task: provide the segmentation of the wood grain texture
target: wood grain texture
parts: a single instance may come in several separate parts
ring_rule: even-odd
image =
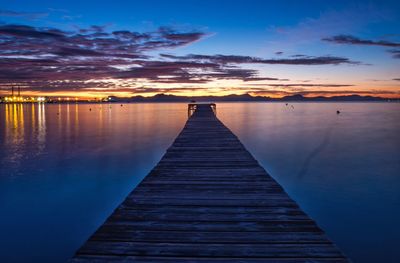
[[[194,112],[179,135],[160,161],[103,224],[76,253],[70,262],[308,262],[348,262],[348,260],[328,238],[312,219],[308,217],[273,178],[267,174],[234,134],[219,121],[210,105],[206,104],[197,104],[194,108]]]

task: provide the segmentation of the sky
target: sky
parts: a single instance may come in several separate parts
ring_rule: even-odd
[[[103,97],[111,95],[127,97],[140,95],[149,96],[161,93],[188,96],[242,94],[276,97],[298,94],[306,96],[367,95],[387,97],[400,97],[400,1],[222,1],[190,0],[182,1],[79,1],[75,0],[63,1],[10,1],[0,0],[0,95],[8,95],[12,86],[21,88],[23,95],[91,97]]]

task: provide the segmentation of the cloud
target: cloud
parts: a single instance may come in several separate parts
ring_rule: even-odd
[[[262,86],[281,87],[330,87],[328,88],[337,87],[349,87],[354,86],[356,85],[348,84],[322,84],[316,83],[312,84],[298,83],[291,83],[289,84],[259,84]],[[256,83],[255,85],[257,85]]]
[[[61,47],[59,49],[54,51],[52,54],[65,57],[72,56],[102,56],[103,54],[94,50],[89,50],[77,48]]]
[[[0,80],[14,81],[31,79],[37,81],[46,80],[50,81],[63,80],[80,80],[102,78],[115,78],[129,76],[139,78],[148,78],[155,80],[160,76],[166,74],[174,75],[178,81],[195,81],[184,71],[188,68],[196,68],[213,67],[217,70],[219,66],[206,64],[183,63],[176,63],[162,64],[150,60],[145,52],[154,50],[175,48],[189,44],[201,39],[206,33],[198,31],[181,32],[171,28],[164,27],[152,32],[145,32],[121,31],[107,32],[106,27],[94,25],[88,28],[78,29],[74,31],[65,31],[53,28],[40,28],[24,25],[5,24],[0,26]]]
[[[5,37],[14,38],[18,40],[22,38],[33,38],[37,39],[52,38],[61,38],[65,37],[64,32],[54,29],[43,29],[39,30],[33,27],[24,25],[14,25],[10,24],[12,25],[4,25],[0,26],[0,36],[3,41],[6,40]]]
[[[381,46],[386,47],[400,47],[400,43],[398,42],[394,42],[382,40],[370,40],[362,39],[349,35],[338,35],[331,37],[321,39],[324,41],[340,44],[361,45]]]
[[[290,80],[260,75],[258,70],[250,68],[244,68],[243,64],[322,65],[359,64],[346,58],[331,56],[313,56],[299,55],[295,57],[271,59],[247,56],[229,55],[206,55],[192,54],[181,56],[161,53],[158,57],[151,54],[188,45],[200,40],[209,34],[198,30],[182,31],[169,27],[161,27],[154,31],[144,32],[138,32],[127,30],[118,30],[112,31],[106,26],[93,25],[87,28],[76,28],[69,31],[45,27],[36,27],[25,25],[4,24],[0,26],[0,87],[8,87],[12,85],[20,85],[32,90],[49,92],[89,90],[95,92],[115,92],[123,90],[128,91],[141,83],[176,84],[202,84],[220,80],[238,80],[255,85],[259,82],[277,82]],[[279,84],[270,84],[275,86],[286,87]]]
[[[389,53],[391,53],[393,58],[400,59],[400,50],[388,50]]]
[[[251,88],[246,91],[254,96],[258,95],[263,96],[286,96],[295,95],[299,94],[305,96],[338,96],[353,95],[358,94],[356,95],[371,96],[386,96],[390,97],[394,95],[396,96],[400,94],[399,92],[390,90],[367,90],[363,91],[357,90],[339,90],[335,91],[323,90],[282,90],[260,89],[251,89]]]
[[[271,26],[269,30],[271,34],[275,34],[274,39],[270,41],[277,48],[282,48],[282,46],[294,46],[298,47],[299,45],[313,43],[319,40],[327,34],[327,32],[331,35],[338,35],[342,33],[344,29],[348,32],[358,32],[363,30],[370,25],[382,22],[383,21],[395,21],[397,18],[397,14],[395,10],[386,7],[382,4],[378,4],[366,3],[349,4],[340,9],[331,9],[318,13],[318,16],[310,17],[306,17],[296,24],[287,26]]]
[[[48,16],[50,14],[43,12],[20,12],[9,10],[0,10],[0,17],[11,17],[22,18],[30,20],[34,20]]]
[[[57,89],[63,86],[67,88],[79,84],[87,88],[87,84],[82,82],[95,79],[144,80],[160,83],[204,83],[224,79],[235,79],[245,81],[281,81],[278,78],[259,76],[258,71],[254,69],[247,69],[227,64],[233,62],[238,64],[246,62],[259,63],[255,58],[235,56],[191,60],[170,56],[167,61],[150,57],[147,52],[162,49],[170,49],[190,44],[199,40],[208,34],[198,31],[187,31],[181,32],[172,28],[162,27],[152,32],[138,32],[123,30],[108,32],[106,26],[98,26],[94,25],[88,28],[77,28],[73,31],[66,31],[53,28],[40,28],[23,25],[0,25],[0,81],[4,83],[16,83],[33,86],[42,85],[46,87],[52,86]],[[92,82],[93,86],[99,85]],[[167,54],[163,58],[167,58]]]
[[[252,77],[250,78],[244,79],[244,81],[289,81],[289,79],[283,79],[268,77]]]
[[[340,44],[357,45],[377,46],[386,47],[399,48],[400,46],[400,42],[387,41],[383,40],[370,40],[362,39],[349,35],[338,35],[331,37],[321,39],[324,41]],[[400,50],[393,49],[391,50],[387,50],[387,52],[391,53],[393,58],[399,59],[400,57]]]
[[[161,83],[204,83],[219,79],[237,79],[245,81],[281,80],[277,78],[265,77],[258,77],[258,70],[226,67],[220,64],[211,62],[193,61],[177,61],[142,61],[139,67],[132,67],[116,74],[115,75],[116,78],[145,78],[151,81]]]
[[[24,50],[32,50],[32,53],[36,55],[40,54],[45,55],[51,54],[58,55],[60,49],[70,51],[74,50],[84,56],[84,52],[79,50],[87,50],[86,54],[90,56],[97,52],[107,56],[112,56],[116,53],[118,57],[125,53],[129,59],[131,54],[140,53],[146,50],[154,50],[162,48],[174,48],[186,45],[195,42],[207,34],[199,31],[187,32],[178,32],[172,29],[167,30],[166,27],[158,30],[159,31],[142,33],[129,31],[115,31],[111,33],[105,32],[105,26],[92,26],[86,29],[80,29],[76,32],[69,32],[51,28],[37,28],[30,26],[9,24],[0,26],[1,56],[7,53],[17,53]]]
[[[135,94],[147,94],[145,93],[152,94],[171,93],[176,93],[192,91],[206,91],[209,89],[202,87],[184,87],[166,88],[162,88],[148,87],[142,86],[144,87],[138,87],[133,90],[130,90]]]
[[[186,32],[184,33],[178,32],[168,27],[160,27],[159,30],[158,30],[162,37],[169,40],[176,42],[176,45],[184,45],[188,43],[192,43],[201,39],[204,35],[204,33],[200,32]]]
[[[342,57],[330,56],[305,56],[292,58],[272,59],[266,59],[255,57],[246,56],[230,55],[205,55],[191,54],[184,56],[178,56],[166,54],[161,54],[162,57],[172,59],[190,60],[197,61],[210,61],[215,63],[226,64],[272,64],[295,65],[328,65],[351,64],[360,64],[360,62],[352,61],[347,58]]]

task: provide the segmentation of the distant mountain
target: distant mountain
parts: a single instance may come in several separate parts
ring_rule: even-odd
[[[158,94],[151,97],[135,96],[128,99],[133,102],[187,102],[194,101],[198,102],[225,101],[229,102],[230,101],[267,101],[271,98],[265,97],[260,96],[254,97],[248,94],[238,95],[234,94],[225,96],[196,96],[192,97],[184,96],[179,96],[162,94]]]
[[[326,97],[322,96],[312,97],[305,97],[299,94],[295,94],[297,95],[287,96],[284,97],[276,100],[281,101],[387,101],[390,99],[381,97],[367,96],[354,95],[338,96]]]
[[[388,101],[389,99],[385,98],[369,96],[352,95],[344,96],[340,96],[326,97],[322,96],[316,97],[305,97],[300,94],[297,94],[280,98],[275,98],[260,96],[252,96],[248,94],[237,95],[235,94],[223,96],[196,96],[192,97],[186,96],[179,96],[162,94],[158,94],[151,97],[135,96],[128,98],[122,98],[114,97],[109,101],[140,102],[189,102],[193,101],[200,102],[263,102],[284,101],[290,102],[297,101],[295,102],[308,101],[310,102],[315,101],[323,101],[327,102],[334,101],[332,102],[341,101]],[[392,101],[399,101],[399,99],[390,99]]]

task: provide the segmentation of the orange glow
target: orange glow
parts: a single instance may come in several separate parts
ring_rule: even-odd
[[[306,97],[326,96],[325,97],[350,95],[373,96],[391,98],[400,98],[400,85],[399,81],[374,82],[370,81],[360,82],[348,80],[335,86],[329,86],[334,81],[308,82],[303,81],[277,82],[247,82],[236,80],[216,80],[208,83],[192,84],[140,82],[136,86],[128,87],[124,82],[117,80],[107,80],[114,85],[112,88],[98,88],[94,80],[93,88],[87,88],[52,92],[46,92],[30,91],[28,87],[23,90],[23,98],[32,97],[36,98],[47,96],[59,101],[68,100],[99,100],[109,96],[125,97],[140,96],[148,97],[163,93],[163,94],[179,96],[224,96],[234,94],[249,94],[253,96],[266,96],[276,98],[297,94],[301,94]],[[0,92],[0,96],[6,96],[10,99],[8,90],[2,89]],[[14,97],[10,100],[17,101],[22,97]]]

